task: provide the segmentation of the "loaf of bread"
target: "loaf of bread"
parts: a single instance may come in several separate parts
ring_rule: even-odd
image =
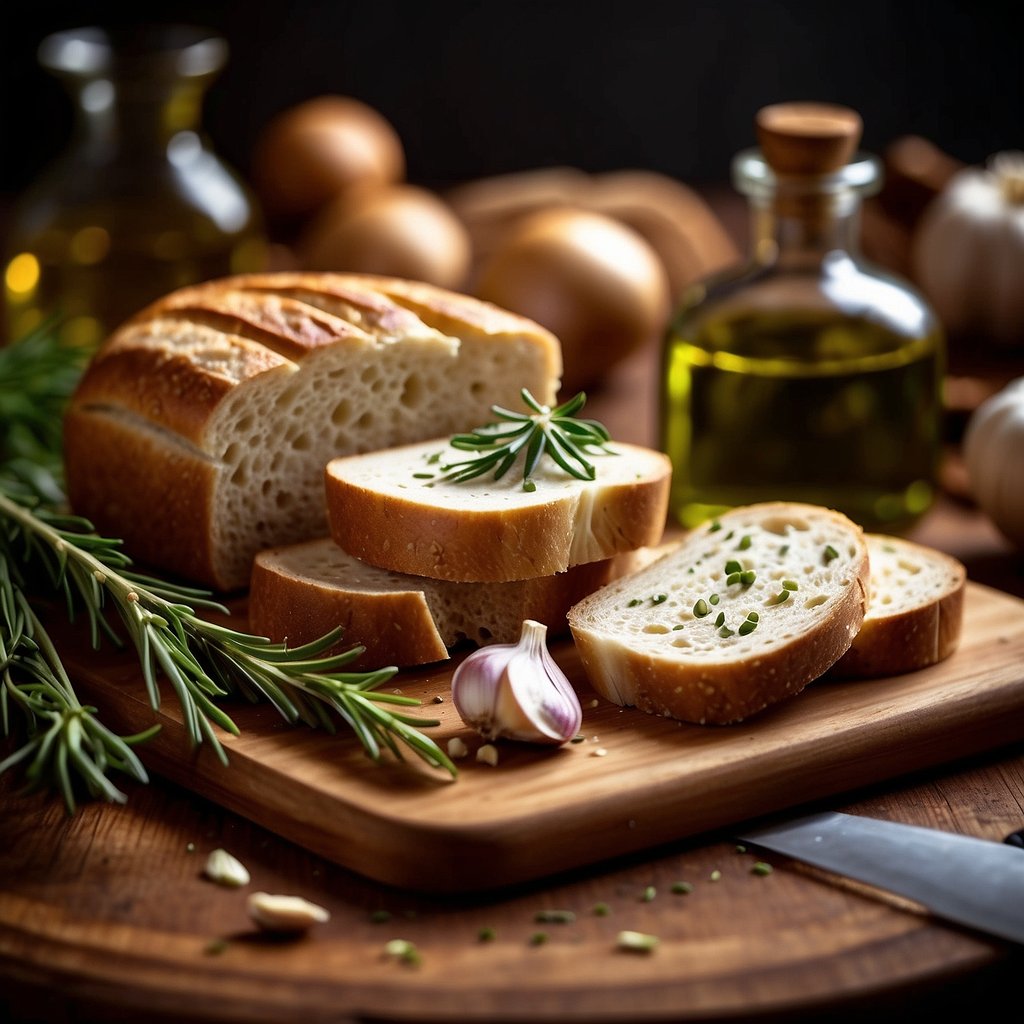
[[[457,583],[407,575],[373,567],[345,553],[327,537],[262,551],[255,558],[248,607],[250,632],[293,646],[316,640],[340,625],[344,629],[338,650],[360,645],[366,648],[352,667],[414,666],[444,660],[458,644],[515,643],[527,618],[546,624],[551,639],[568,633],[566,614],[570,606],[609,581],[623,563],[615,559],[586,563],[555,575],[504,583]]]
[[[570,609],[568,621],[587,676],[596,690],[606,699],[650,713],[701,724],[738,723],[799,692],[847,653],[864,620],[869,580],[869,553],[862,529],[840,513],[808,504],[773,502],[737,508],[687,533],[677,547],[644,569],[611,582]]]
[[[892,536],[869,534],[867,538],[871,568],[869,603],[863,624],[849,650],[829,671],[828,676],[838,678],[867,678],[895,675],[918,670],[943,660],[955,652],[960,642],[967,574],[964,565],[958,560],[932,548]]]
[[[151,305],[115,332],[93,359],[69,405],[65,422],[66,474],[71,505],[100,530],[121,537],[135,561],[225,591],[246,586],[257,550],[326,534],[323,468],[333,456],[377,449],[473,428],[491,417],[491,405],[516,403],[524,386],[542,402],[553,402],[560,382],[561,355],[557,339],[537,324],[474,299],[413,282],[357,275],[282,273],[240,276],[182,289]]]
[[[461,582],[503,582],[540,577],[661,542],[665,528],[671,465],[663,453],[637,445],[609,444],[609,452],[593,455],[597,478],[584,481],[568,474],[549,459],[542,460],[533,476],[535,491],[524,490],[521,470],[511,470],[496,481],[490,474],[463,481],[446,480],[443,467],[466,458],[466,452],[451,448],[445,438],[369,454],[337,458],[328,463],[325,480],[329,527],[334,541],[348,553],[375,566],[409,574]]]

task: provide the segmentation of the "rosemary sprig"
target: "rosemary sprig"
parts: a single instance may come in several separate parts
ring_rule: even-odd
[[[215,701],[233,692],[269,700],[288,722],[334,728],[326,709],[333,710],[353,729],[369,756],[377,760],[385,747],[401,757],[400,742],[431,764],[455,774],[454,765],[433,741],[414,727],[438,724],[383,707],[419,704],[415,698],[375,690],[398,671],[393,666],[363,673],[340,671],[364,650],[358,646],[334,655],[322,654],[340,640],[340,628],[303,647],[291,648],[223,626],[198,615],[196,608],[228,612],[200,590],[161,581],[134,571],[118,540],[100,536],[85,519],[53,510],[29,499],[20,501],[0,489],[0,518],[8,528],[0,533],[5,559],[13,557],[15,540],[20,544],[22,559],[41,567],[54,590],[63,595],[70,616],[82,607],[87,615],[93,647],[98,646],[102,635],[117,639],[104,611],[108,602],[114,607],[138,655],[150,703],[156,710],[160,705],[159,674],[168,680],[182,709],[185,727],[192,745],[209,742],[224,763],[228,760],[213,725],[237,735],[237,725]]]
[[[90,795],[120,802],[125,796],[106,776],[113,769],[147,782],[146,770],[131,748],[154,734],[155,728],[133,737],[118,737],[98,721],[95,708],[80,703],[54,644],[31,605],[30,595],[62,596],[70,620],[85,611],[94,648],[105,638],[122,643],[107,615],[113,607],[137,653],[150,702],[156,710],[160,703],[159,677],[167,678],[181,707],[191,743],[209,742],[223,762],[227,758],[213,726],[237,735],[237,725],[215,702],[231,693],[270,701],[286,720],[334,730],[333,712],[352,728],[369,756],[377,760],[385,748],[400,757],[405,746],[431,765],[457,773],[450,759],[418,728],[438,724],[398,710],[418,700],[375,690],[398,670],[389,667],[370,672],[343,671],[362,651],[359,646],[332,656],[324,653],[340,641],[339,629],[310,644],[294,649],[217,624],[196,610],[228,612],[205,592],[136,573],[119,540],[100,536],[86,519],[66,513],[60,445],[62,411],[85,362],[83,354],[60,345],[53,331],[45,329],[0,350],[0,614],[0,733],[12,734],[11,712],[17,709],[25,720],[26,743],[0,762],[0,774],[16,766],[24,766],[29,786],[58,788],[70,812],[76,808],[75,781],[82,781]]]
[[[500,421],[487,424],[466,434],[457,434],[448,442],[456,449],[478,453],[474,457],[445,465],[443,480],[462,481],[479,477],[493,470],[494,480],[503,477],[524,452],[523,489],[532,492],[536,486],[532,477],[542,457],[547,454],[566,472],[579,479],[595,480],[596,468],[588,457],[594,450],[612,454],[606,446],[611,438],[607,430],[599,421],[574,418],[587,400],[584,392],[553,408],[539,403],[525,387],[520,393],[530,412],[517,412],[495,405],[491,410]]]

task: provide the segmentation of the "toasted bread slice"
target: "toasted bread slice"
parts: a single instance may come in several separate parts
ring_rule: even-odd
[[[614,454],[595,454],[596,480],[578,480],[551,462],[542,462],[533,475],[537,489],[524,491],[521,473],[513,470],[497,480],[489,475],[459,482],[444,480],[440,467],[467,457],[443,439],[333,460],[326,466],[325,485],[330,535],[348,553],[375,566],[409,574],[461,582],[503,582],[536,578],[661,542],[665,527],[671,466],[665,454],[637,445],[609,444]]]
[[[967,574],[964,565],[956,559],[935,549],[900,538],[870,533],[867,537],[871,566],[870,595],[864,622],[850,649],[829,671],[828,676],[838,678],[868,678],[901,674],[923,668],[943,660],[956,651],[960,641]]]
[[[727,724],[741,721],[801,691],[845,654],[864,621],[869,580],[869,553],[862,529],[839,512],[811,505],[776,502],[740,507],[688,533],[677,547],[642,570],[608,584],[570,609],[569,625],[589,680],[598,692],[611,701],[650,713],[701,724]]]

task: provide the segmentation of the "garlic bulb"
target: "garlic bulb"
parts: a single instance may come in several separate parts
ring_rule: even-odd
[[[963,441],[963,455],[974,499],[1003,535],[1018,548],[1024,551],[1024,476],[1021,472],[1020,453],[1024,438],[1024,376],[1012,381],[977,407],[969,420]]]
[[[578,698],[569,681],[550,654],[546,645],[547,626],[534,620],[524,620],[519,641],[514,644],[495,644],[480,648],[466,657],[453,674],[452,683],[453,702],[462,720],[486,739],[504,738],[535,743],[562,744],[572,739],[579,731],[582,721],[582,711]]]
[[[1007,152],[995,154],[985,167],[968,167],[956,174],[927,208],[915,232],[912,256],[913,276],[934,307],[947,330],[952,334],[979,335],[995,345],[1019,346],[1024,340],[1024,152]]]

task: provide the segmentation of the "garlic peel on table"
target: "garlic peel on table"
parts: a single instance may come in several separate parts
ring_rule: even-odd
[[[452,676],[452,700],[463,722],[488,740],[503,738],[533,743],[562,745],[578,734],[582,721],[582,708],[571,684],[548,650],[546,644],[547,626],[534,620],[526,619],[519,640],[516,644],[494,644],[478,649],[466,657]]]

